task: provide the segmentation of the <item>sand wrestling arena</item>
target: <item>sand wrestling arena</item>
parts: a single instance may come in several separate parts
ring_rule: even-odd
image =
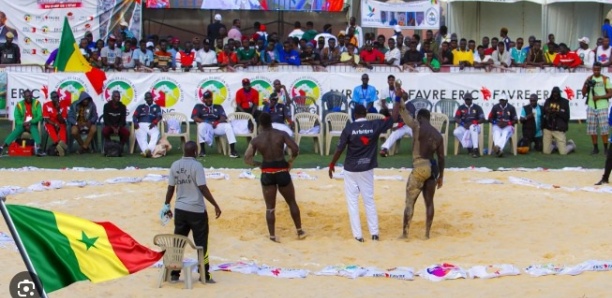
[[[329,180],[326,169],[292,170],[304,228],[309,236],[304,240],[297,240],[287,207],[280,197],[276,210],[276,228],[281,244],[268,241],[264,207],[257,171],[207,169],[208,185],[224,213],[218,220],[210,216],[209,251],[216,285],[206,285],[195,282],[192,290],[183,289],[183,283],[157,285],[160,269],[153,267],[123,278],[99,284],[80,282],[52,293],[51,297],[407,297],[610,297],[612,254],[610,201],[612,188],[591,186],[600,178],[601,170],[487,169],[447,169],[443,188],[437,191],[431,239],[424,240],[425,207],[421,196],[418,201],[408,240],[400,240],[406,181],[411,169],[392,169],[376,170],[375,195],[381,230],[379,242],[370,241],[364,213],[361,218],[366,243],[355,242],[351,234],[341,178]],[[153,235],[173,232],[173,224],[161,225],[159,214],[166,193],[165,169],[147,169],[99,170],[87,169],[45,170],[25,168],[16,170],[2,170],[3,187],[0,192],[7,194],[7,202],[67,213],[95,221],[111,221],[144,245],[154,249]],[[3,220],[0,224],[0,262],[3,268],[0,277],[0,297],[9,297],[8,286],[13,275],[26,269],[12,242],[6,225]],[[195,251],[187,250],[186,259],[195,258]]]

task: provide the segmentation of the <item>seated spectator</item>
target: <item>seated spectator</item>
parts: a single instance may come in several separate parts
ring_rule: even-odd
[[[453,55],[449,48],[449,46],[448,42],[443,42],[441,46],[440,53],[441,64],[444,65],[452,65],[453,63]]]
[[[170,49],[169,47],[168,51],[170,54],[171,59],[171,63],[170,64],[173,70],[174,70],[178,67],[176,56],[180,49],[179,44],[180,46],[180,40],[177,38],[169,38],[171,42],[170,43]]]
[[[499,41],[497,37],[493,37],[491,40],[491,47],[487,48],[485,46],[485,55],[492,55],[494,51],[496,51],[497,50]]]
[[[196,59],[196,52],[193,48],[193,44],[189,41],[185,42],[185,49],[179,50],[176,55],[175,59],[177,62],[177,64],[183,71],[188,72],[192,69]]]
[[[499,103],[494,105],[490,111],[488,119],[492,126],[493,152],[498,157],[503,157],[503,153],[506,143],[512,136],[515,133],[513,125],[518,121],[515,107],[509,104],[505,93],[502,93],[499,99]]]
[[[120,138],[120,144],[122,149],[129,140],[130,132],[126,127],[127,108],[120,100],[121,96],[119,91],[116,90],[112,92],[111,100],[104,105],[103,114],[104,127],[102,129],[102,136],[106,142],[109,142],[112,135],[118,135]]]
[[[130,40],[126,40],[124,44],[125,44],[125,48],[122,52],[120,58],[120,65],[116,68],[119,70],[133,70],[135,66],[135,63],[133,59],[133,55],[134,51],[131,48],[131,42]]]
[[[585,37],[583,37],[579,39],[578,40],[581,46],[576,50],[576,54],[580,57],[582,66],[590,69],[592,68],[595,61],[595,54],[589,47],[589,38]]]
[[[361,64],[371,69],[372,68],[371,64],[381,64],[385,62],[385,58],[383,53],[382,53],[377,49],[374,48],[371,41],[367,40],[365,44],[364,48],[359,55]]]
[[[597,47],[595,51],[596,62],[602,63],[602,67],[607,67],[611,65],[612,61],[611,56],[612,58],[612,47],[610,47],[610,38],[606,38],[608,37],[602,39],[602,44]]]
[[[103,64],[98,52],[97,51],[93,51],[91,54],[89,61],[89,62],[91,66],[99,69],[103,69]]]
[[[492,57],[494,64],[494,65],[499,66],[506,67],[506,68],[511,66],[511,58],[509,52],[507,52],[504,43],[498,43],[497,46],[498,49],[494,52],[493,51]]]
[[[474,61],[473,60],[474,56],[472,52],[467,49],[467,40],[464,38],[462,38],[459,43],[459,47],[456,49],[452,51],[453,55],[453,65],[456,66],[464,67],[469,66],[473,66]]]
[[[323,50],[326,46],[326,39],[324,36],[320,36],[317,38],[314,39],[317,40],[316,48],[314,48],[314,53],[318,54],[320,56]]]
[[[273,128],[279,130],[286,132],[289,136],[293,137],[294,134],[292,129],[293,125],[291,118],[291,112],[290,108],[279,102],[279,98],[278,93],[274,92],[270,94],[269,103],[265,104],[262,112],[271,114]]]
[[[347,51],[342,53],[340,58],[340,62],[354,67],[358,66],[360,61],[360,57],[355,52],[355,46],[352,44],[348,44],[347,49]]]
[[[573,69],[581,65],[582,62],[580,58],[576,53],[569,51],[567,45],[562,42],[559,46],[559,53],[557,54],[553,62],[553,66],[565,69]]]
[[[552,33],[548,35],[548,41],[546,45],[544,47],[544,51],[546,52],[550,51],[551,48],[554,48],[556,53],[556,49],[558,48],[558,44],[555,43],[555,37]]]
[[[142,40],[141,40],[139,44],[139,48],[133,51],[133,55],[132,58],[134,63],[137,68],[146,67],[152,67],[153,59],[154,61],[153,52],[146,47],[147,43],[144,39]],[[150,46],[153,46],[152,42]]]
[[[236,138],[231,124],[227,122],[227,117],[222,106],[213,104],[213,96],[211,91],[208,90],[203,93],[203,103],[199,103],[194,106],[191,117],[197,125],[197,134],[198,142],[200,145],[200,157],[206,157],[206,144],[212,146],[215,136],[226,136],[228,142],[230,146],[230,158],[238,158],[239,156],[235,148]]]
[[[494,63],[494,62],[491,56],[485,54],[483,46],[478,46],[476,55],[474,57],[474,67],[477,68],[488,68],[490,65]]]
[[[473,103],[473,98],[470,92],[464,95],[464,104],[458,108],[455,114],[455,123],[457,123],[457,127],[455,128],[453,133],[456,139],[461,143],[462,147],[467,149],[469,154],[476,158],[480,157],[479,145],[480,146],[485,144],[479,144],[479,135],[481,132],[482,126],[481,124],[485,121],[483,109],[478,105]],[[503,42],[500,46],[504,47]]]
[[[300,54],[300,59],[302,64],[315,65],[319,65],[320,63],[320,57],[313,49],[313,45],[309,42],[306,46],[305,50]]]
[[[98,116],[95,104],[87,92],[81,92],[79,99],[72,104],[68,112],[68,123],[71,127],[70,130],[72,137],[76,140],[80,147],[77,153],[85,153],[90,152],[91,148],[89,147],[93,139],[96,135],[97,130],[96,125],[98,120]],[[86,135],[85,141],[81,137],[81,135]]]
[[[321,59],[322,65],[326,66],[327,65],[332,65],[340,62],[340,59],[341,53],[338,46],[335,44],[337,43],[335,38],[330,38],[328,41],[328,47],[324,48],[321,55]]]
[[[282,84],[280,80],[277,79],[273,81],[273,92],[276,93],[279,98],[278,102],[287,105],[291,103],[291,98],[290,94],[287,90],[285,85]]]
[[[249,40],[245,38],[245,39],[242,40],[241,48],[238,49],[236,53],[238,61],[238,63],[244,65],[245,67],[251,65],[255,65],[257,62],[257,53],[255,48],[250,44]]]
[[[54,90],[50,95],[51,101],[46,102],[43,106],[42,110],[42,114],[45,121],[45,128],[49,136],[53,142],[53,145],[56,149],[59,156],[64,156],[68,149],[67,142],[67,132],[66,121],[68,114],[68,106],[60,104],[58,93]]]
[[[0,147],[0,154],[2,154],[4,148],[6,148],[23,134],[23,132],[29,132],[34,140],[37,153],[41,142],[40,133],[38,129],[38,123],[43,119],[41,105],[39,101],[33,99],[31,90],[27,89],[23,93],[23,100],[18,102],[15,106],[14,113],[14,117],[15,127],[11,133],[6,138],[4,142],[4,146]]]
[[[91,54],[91,50],[88,48],[89,42],[87,38],[82,38],[80,41],[79,46],[79,50],[83,56],[88,60]]]
[[[278,59],[278,54],[275,48],[275,43],[271,40],[266,47],[265,46],[264,50],[259,53],[260,64],[265,65],[274,65],[278,62],[277,57]]]
[[[116,46],[116,40],[117,40],[115,36],[111,34],[108,39],[108,45],[101,50],[100,56],[104,70],[108,71],[109,70],[120,70],[121,60],[122,53],[120,48]]]
[[[385,62],[388,66],[389,65],[399,66],[401,62],[401,51],[396,47],[396,43],[394,38],[389,38],[387,42],[389,46],[389,50],[385,54]]]
[[[226,44],[222,38],[220,38],[215,41],[214,51],[218,54],[222,52],[224,48],[225,43]]]
[[[575,150],[575,143],[571,140],[566,140],[566,133],[569,127],[570,111],[569,101],[566,99],[561,97],[561,89],[558,87],[554,87],[551,92],[551,96],[544,102],[543,141],[543,154],[551,154],[554,148],[556,148],[560,155],[565,155]],[[555,142],[553,147],[553,141]]]
[[[160,49],[155,52],[154,55],[154,67],[159,68],[161,71],[166,72],[171,68],[172,62],[172,55],[171,53],[167,51],[167,41],[163,39],[159,42]]]
[[[217,56],[214,50],[210,48],[210,42],[209,44],[208,40],[204,40],[201,49],[197,51],[196,56],[196,63],[199,70],[202,70],[203,67],[213,67],[218,65]]]
[[[146,92],[144,97],[145,99],[145,103],[138,106],[135,110],[133,116],[133,120],[136,140],[141,150],[143,156],[148,158],[152,157],[152,153],[155,149],[160,136],[158,125],[162,118],[161,108],[153,102],[153,98],[151,92]],[[148,142],[147,139],[148,135],[150,138]]]
[[[292,49],[290,44],[287,40],[283,44],[283,50],[278,52],[278,62],[281,63],[285,63],[291,65],[297,65],[297,66],[301,65],[301,62],[298,51],[294,49]]]
[[[377,36],[376,43],[377,41],[376,46],[375,48],[379,51],[384,54],[386,54],[389,50],[390,49],[385,46],[385,36],[381,34]],[[400,42],[399,37],[396,46],[400,51],[401,53],[401,48],[398,46]],[[402,37],[402,41],[403,43],[403,39]]]
[[[224,50],[217,55],[217,60],[220,67],[233,66],[237,64],[238,62],[237,54],[231,50],[231,46],[229,44],[224,46]]]
[[[21,55],[19,46],[13,42],[14,35],[11,31],[5,34],[6,38],[6,42],[0,46],[0,64],[21,64]]]
[[[341,54],[342,53],[347,51],[347,45],[346,47],[347,41],[346,36],[343,30],[338,35],[338,48]]]
[[[526,60],[525,65],[527,66],[544,67],[545,61],[544,54],[540,47],[541,47],[541,42],[540,40],[536,40],[531,48]]]
[[[535,143],[534,149],[540,153],[542,150],[542,137],[543,115],[544,107],[538,104],[538,96],[535,94],[531,94],[529,100],[529,104],[524,106],[521,111],[520,120],[522,127],[522,138],[519,142],[519,147],[531,147],[531,143]]]

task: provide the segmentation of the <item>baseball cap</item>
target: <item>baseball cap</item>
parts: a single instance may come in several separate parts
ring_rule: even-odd
[[[344,31],[340,31],[338,35],[338,37],[344,37],[346,34],[346,32]]]
[[[471,94],[472,93],[466,93],[463,97],[464,100],[473,100],[473,98]]]
[[[208,90],[204,92],[203,97],[206,98],[211,98],[212,96],[212,92]]]
[[[588,37],[582,37],[579,39],[577,40],[581,43],[584,43],[589,44],[589,40],[590,41]]]
[[[501,101],[504,100],[502,101],[507,101],[508,99],[505,93],[502,93],[499,97],[498,99]]]
[[[219,21],[223,20],[222,19],[221,15],[220,14],[216,14],[214,17],[214,20]]]
[[[538,100],[538,98],[537,94],[531,94],[529,98],[530,100],[534,99],[532,100]]]
[[[267,29],[265,25],[261,24],[263,25],[260,25],[260,31],[266,31],[266,29]]]
[[[122,21],[120,24],[120,26],[124,26],[127,27],[128,25],[129,24],[125,21]]]
[[[146,47],[149,48],[150,47],[154,47],[154,43],[150,41],[146,43]]]
[[[116,40],[116,38],[114,34],[109,35],[109,38],[107,39],[112,40]]]
[[[242,83],[243,85],[248,84],[250,85],[250,80],[247,78],[246,78],[242,80]]]

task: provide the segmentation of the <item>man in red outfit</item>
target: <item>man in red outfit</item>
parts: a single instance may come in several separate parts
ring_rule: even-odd
[[[580,57],[576,53],[569,50],[566,44],[562,43],[559,46],[559,52],[556,56],[555,60],[553,62],[553,66],[567,69],[572,69],[577,67],[582,64]]]
[[[243,112],[251,114],[257,123],[259,116],[260,112],[258,108],[259,104],[259,94],[257,90],[251,88],[251,84],[249,79],[246,78],[242,80],[243,88],[239,89],[236,93],[236,112]],[[253,125],[250,121],[249,124],[249,129],[252,129]]]
[[[45,121],[45,128],[49,136],[53,142],[53,146],[55,146],[59,156],[64,156],[67,149],[67,139],[66,122],[68,111],[68,106],[62,104],[61,105],[57,91],[53,91],[50,95],[51,101],[47,102],[43,105],[43,117]]]

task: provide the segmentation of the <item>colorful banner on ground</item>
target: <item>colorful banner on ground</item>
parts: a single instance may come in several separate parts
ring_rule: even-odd
[[[343,9],[345,0],[257,0],[204,0],[184,1],[162,0],[146,0],[147,8],[157,9],[162,8],[200,9],[229,10],[266,10],[305,11],[320,11],[339,12]]]
[[[111,33],[121,37],[121,23],[126,22],[128,26],[125,32],[127,37],[135,37],[139,40],[141,33],[141,6],[139,0],[126,0],[122,1],[110,0],[24,0],[20,1],[3,1],[4,5],[0,9],[7,17],[5,28],[0,31],[0,43],[4,43],[6,32],[12,31],[16,36],[15,40],[20,47],[22,64],[44,64],[52,51],[59,47],[64,18],[68,18],[77,42],[84,37],[86,31],[92,32],[94,42],[99,38],[105,39]]]
[[[340,90],[350,101],[354,89],[361,84],[361,73],[324,73],[272,72],[260,74],[240,73],[207,74],[199,73],[107,73],[107,80],[101,95],[98,97],[84,74],[55,73],[21,73],[9,72],[7,94],[9,117],[13,117],[13,109],[25,89],[31,89],[35,98],[46,101],[51,90],[59,91],[61,100],[75,101],[81,92],[86,91],[93,97],[99,112],[114,90],[121,92],[121,100],[131,112],[136,106],[144,102],[144,92],[152,91],[155,102],[161,106],[164,112],[175,111],[190,115],[194,105],[198,102],[205,90],[211,90],[214,94],[214,102],[223,105],[228,113],[235,110],[235,94],[242,87],[241,82],[243,78],[249,78],[253,87],[260,92],[261,101],[273,91],[273,80],[280,79],[292,96],[306,95],[317,99],[317,104],[321,106],[321,98],[327,91]],[[554,86],[561,87],[563,97],[570,99],[571,120],[586,119],[586,105],[581,93],[582,83],[589,74],[549,74],[545,73],[525,74],[431,74],[395,73],[396,78],[402,80],[404,88],[411,99],[418,98],[428,99],[433,105],[442,99],[454,99],[462,103],[463,94],[470,93],[475,99],[475,103],[481,106],[487,114],[504,92],[510,104],[515,105],[519,114],[521,106],[528,104],[530,94],[537,94],[542,105]],[[371,73],[369,83],[377,88],[379,99],[385,99],[390,95],[386,73]]]
[[[361,15],[362,27],[371,28],[392,28],[397,25],[404,29],[438,29],[440,26],[440,10],[439,1],[435,0],[413,0],[390,3],[372,0],[362,0],[361,5]]]

